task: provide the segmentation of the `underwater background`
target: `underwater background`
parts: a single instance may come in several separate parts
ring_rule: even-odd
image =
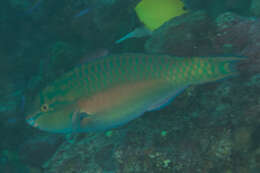
[[[260,26],[260,0],[254,0],[92,0],[6,0],[0,2],[0,106],[0,173],[156,173],[260,173]],[[102,132],[93,132],[65,134],[59,134],[41,131],[28,125],[25,120],[27,111],[31,108],[34,96],[43,88],[63,74],[80,64],[111,54],[128,53],[164,54],[182,57],[205,57],[228,56],[247,57],[247,62],[240,66],[240,75],[226,80],[191,86],[178,95],[172,102],[163,109],[147,112],[142,116],[120,127]],[[149,16],[162,16],[157,21]],[[145,3],[138,10],[137,7],[141,2]],[[148,15],[148,19],[143,19],[140,15]],[[173,13],[167,11],[168,6]]]

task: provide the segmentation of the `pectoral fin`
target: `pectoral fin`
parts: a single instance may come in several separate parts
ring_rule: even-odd
[[[78,131],[78,129],[80,129],[82,122],[86,121],[87,118],[88,120],[90,115],[85,112],[75,111],[72,116],[72,127],[73,131]]]

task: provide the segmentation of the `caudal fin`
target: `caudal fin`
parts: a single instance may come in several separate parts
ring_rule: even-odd
[[[196,62],[193,68],[195,69],[195,75],[193,75],[193,82],[196,83],[201,83],[217,81],[229,78],[238,75],[240,71],[239,70],[239,66],[241,62],[247,59],[248,58],[236,57],[211,57],[209,58],[198,58],[198,59],[194,61]]]
[[[232,77],[240,74],[239,65],[248,58],[242,57],[224,57],[222,58],[214,58],[214,62],[217,73],[216,80],[224,79]]]
[[[243,62],[244,61],[248,59],[244,57],[228,57],[226,58],[220,58],[220,60],[218,60],[223,62],[221,63],[220,64],[220,69],[223,68],[223,72],[238,74],[239,74],[239,67]]]

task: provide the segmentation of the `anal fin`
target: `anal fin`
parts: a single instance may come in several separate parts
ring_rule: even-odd
[[[182,87],[174,90],[164,97],[163,97],[151,105],[147,110],[147,111],[151,111],[158,110],[166,106],[178,95],[188,87],[189,86],[184,86],[186,87]]]

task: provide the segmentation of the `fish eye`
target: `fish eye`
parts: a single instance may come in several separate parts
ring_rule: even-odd
[[[41,107],[41,111],[43,112],[47,112],[49,109],[49,108],[48,104],[43,104]]]

